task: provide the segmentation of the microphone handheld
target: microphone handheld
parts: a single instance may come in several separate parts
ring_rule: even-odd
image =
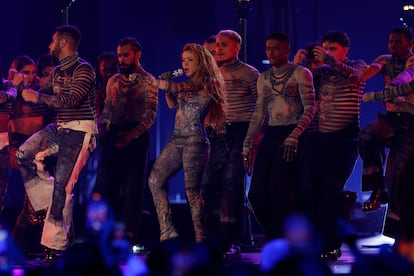
[[[159,75],[158,78],[163,80],[167,80],[178,77],[182,76],[184,73],[182,69],[175,69],[177,70],[165,72]]]

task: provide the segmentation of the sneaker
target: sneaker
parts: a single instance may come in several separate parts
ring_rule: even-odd
[[[321,257],[321,259],[328,261],[337,261],[338,259],[342,254],[341,249],[339,248],[337,249],[336,249],[322,253],[320,257]]]
[[[44,253],[44,261],[48,263],[52,263],[56,261],[57,259],[62,257],[64,252],[65,251],[59,250],[48,248],[46,246]]]
[[[139,244],[136,244],[132,246],[132,253],[135,255],[141,255],[146,253],[146,249],[143,245]]]
[[[225,262],[233,262],[241,260],[241,250],[239,246],[234,244],[233,243],[228,251],[227,251],[223,254],[223,258]]]

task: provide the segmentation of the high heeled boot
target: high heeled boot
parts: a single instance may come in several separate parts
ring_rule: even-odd
[[[165,191],[161,192],[158,190],[152,190],[153,199],[157,214],[159,224],[160,228],[160,242],[167,240],[174,239],[178,237],[178,233],[173,225],[172,220],[171,208],[167,198],[167,195]]]
[[[192,218],[193,225],[194,231],[195,242],[200,243],[198,242],[202,242],[205,240],[203,222],[202,223],[203,213],[203,208],[204,204],[201,195],[202,194],[198,191],[186,190],[186,193],[189,205]]]
[[[369,198],[364,202],[363,202],[361,207],[363,212],[364,211],[373,211],[378,210],[381,206],[381,204],[383,204],[387,203],[389,199],[389,195],[386,189],[382,188],[379,189],[373,190]]]
[[[362,180],[363,184],[370,187],[372,191],[370,197],[366,201],[361,204],[362,211],[374,211],[380,208],[382,203],[383,204],[387,203],[389,199],[389,195],[387,190],[386,190],[384,182],[384,178],[382,172],[379,172],[368,175],[363,175]]]
[[[43,249],[40,245],[40,238],[43,226],[46,211],[42,210],[35,212],[33,208],[30,203],[29,199],[27,195],[25,195],[23,207],[18,217],[15,225],[13,231],[13,236],[19,246],[27,257],[30,258],[34,257],[36,254],[41,253]]]

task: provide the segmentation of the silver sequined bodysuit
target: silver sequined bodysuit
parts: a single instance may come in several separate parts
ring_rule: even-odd
[[[149,186],[151,190],[157,212],[160,228],[160,239],[164,240],[176,237],[177,233],[172,225],[171,214],[171,209],[169,204],[168,197],[165,187],[168,179],[174,175],[182,168],[184,169],[184,177],[186,196],[190,207],[193,223],[196,241],[201,241],[204,235],[201,220],[201,212],[203,205],[200,192],[202,177],[209,155],[210,148],[206,133],[204,126],[204,120],[209,110],[210,102],[210,98],[200,91],[196,92],[185,84],[169,84],[168,93],[177,99],[177,109],[172,137],[155,162],[148,181]]]
[[[178,103],[174,126],[173,135],[172,139],[177,138],[184,138],[185,140],[188,138],[199,138],[205,141],[206,133],[204,126],[204,120],[208,112],[210,98],[203,96],[199,93],[190,91],[182,91],[177,93],[177,101]]]

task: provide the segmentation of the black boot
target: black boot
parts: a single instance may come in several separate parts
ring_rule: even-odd
[[[342,253],[340,248],[336,249],[334,249],[329,251],[323,252],[321,255],[321,259],[327,261],[337,261],[340,256],[341,258]]]
[[[381,206],[381,204],[384,204],[388,202],[389,197],[388,192],[384,189],[375,189],[377,190],[373,190],[368,200],[367,200],[363,203],[362,204],[362,211],[373,211],[378,210]]]
[[[232,262],[239,261],[241,258],[241,249],[239,245],[237,244],[239,241],[238,236],[239,238],[240,229],[241,227],[240,223],[226,223],[222,222],[221,221],[220,226],[222,232],[223,242],[222,241],[223,249],[222,247],[223,257],[225,262]]]
[[[24,201],[23,207],[17,219],[15,226],[13,230],[13,234],[14,238],[19,246],[26,256],[26,257],[30,259],[36,257],[36,255],[41,254],[43,249],[40,243],[40,239],[45,217],[46,211],[44,210],[39,211],[35,212],[26,194]]]
[[[345,201],[345,217],[347,221],[351,221],[352,217],[352,211],[355,205],[357,199],[357,195],[355,191],[344,191]]]
[[[57,259],[62,257],[64,253],[64,251],[53,249],[45,247],[44,250],[44,261],[48,263],[52,263],[56,261]]]

